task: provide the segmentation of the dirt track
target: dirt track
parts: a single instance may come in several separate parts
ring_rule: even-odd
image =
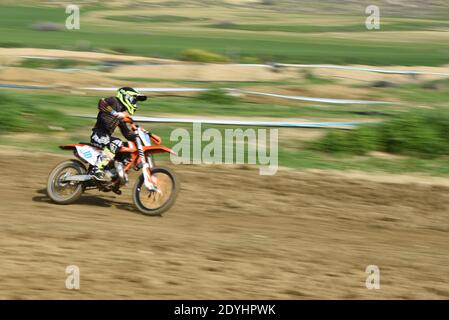
[[[260,177],[256,169],[219,167],[174,167],[183,184],[176,206],[162,218],[144,217],[133,210],[128,187],[123,196],[90,193],[82,198],[77,205],[59,206],[49,203],[44,191],[47,174],[56,163],[64,159],[59,156],[47,157],[42,154],[27,155],[9,151],[0,151],[0,172],[3,178],[0,187],[0,258],[0,298],[163,298],[206,298],[282,298],[293,299],[316,298],[449,298],[449,209],[449,187],[421,184],[383,183],[320,173],[281,171],[274,177]],[[78,292],[65,289],[65,267],[72,264],[79,266],[81,273],[81,288]],[[365,267],[372,264],[379,266],[381,273],[381,290],[365,289]]]

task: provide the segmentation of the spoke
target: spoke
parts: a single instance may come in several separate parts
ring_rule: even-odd
[[[61,196],[64,197],[70,196],[75,191],[78,186],[78,184],[70,182],[62,182],[69,176],[78,174],[78,170],[68,167],[70,168],[66,168],[60,172],[60,174],[56,177],[53,185],[56,193]]]
[[[139,195],[141,202],[146,208],[151,209],[156,209],[162,206],[169,200],[171,193],[173,189],[173,183],[169,176],[163,173],[156,173],[153,177],[156,182],[157,180],[157,186],[160,192],[154,191],[150,191],[143,187],[140,189],[140,193]]]

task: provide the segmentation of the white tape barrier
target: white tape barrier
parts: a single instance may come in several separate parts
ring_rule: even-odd
[[[411,75],[434,75],[449,76],[449,73],[429,72],[420,71],[406,70],[390,70],[374,68],[358,67],[345,66],[331,65],[318,65],[296,64],[286,64],[280,63],[271,65],[274,67],[278,66],[279,67],[287,67],[308,68],[312,68],[335,69],[345,70],[358,71],[362,71],[380,73],[388,74]]]
[[[234,67],[241,67],[270,68],[280,68],[284,67],[297,68],[312,68],[331,69],[335,69],[351,71],[358,71],[380,73],[387,74],[410,75],[432,75],[449,76],[449,73],[431,72],[420,71],[410,70],[391,70],[376,68],[360,67],[346,66],[336,65],[314,64],[298,64],[276,63],[270,64],[225,64],[225,66]],[[177,64],[167,64],[164,63],[160,64],[147,64],[143,65],[146,67],[175,66],[190,66],[194,65],[201,66],[207,66],[207,64],[200,64],[202,63],[194,64],[183,63]]]
[[[298,96],[294,96],[274,94],[258,92],[241,90],[236,89],[232,89],[232,91],[241,92],[243,93],[256,95],[273,97],[293,100],[297,100],[315,102],[327,103],[336,104],[398,104],[397,102],[377,101],[360,100],[344,99],[320,98],[312,97]]]
[[[225,89],[232,92],[238,92],[248,94],[267,96],[286,99],[296,100],[325,103],[338,104],[400,104],[396,102],[378,101],[359,100],[343,99],[321,98],[298,96],[294,96],[274,94],[241,90],[237,89]],[[136,88],[136,90],[143,92],[198,92],[211,90],[207,88],[171,88],[155,87],[153,88]],[[5,84],[0,84],[0,88],[25,89],[51,89],[51,87],[25,86],[21,85]],[[85,87],[87,88],[79,88],[82,90],[107,91],[116,91],[118,88]]]
[[[19,58],[29,59],[46,60],[59,60],[64,58],[55,57],[41,56],[35,56],[25,55],[21,55],[23,56],[19,56]]]
[[[378,123],[376,122],[296,122],[274,121],[261,121],[239,120],[222,120],[190,118],[170,118],[148,117],[143,117],[137,116],[132,118],[137,122],[169,123],[194,123],[211,124],[222,125],[245,126],[274,127],[284,127],[307,128],[336,128],[349,129],[362,124],[367,124]],[[72,116],[95,119],[96,115],[88,115],[72,114]]]
[[[359,100],[343,99],[321,98],[314,97],[296,96],[284,95],[250,91],[236,89],[232,89],[226,88],[225,90],[242,93],[255,95],[275,97],[277,98],[315,102],[335,104],[398,104],[397,102],[377,101]],[[191,92],[206,91],[211,89],[205,88],[180,88],[146,87],[141,88],[134,88],[141,92]],[[83,90],[108,91],[116,91],[118,88],[108,88],[88,87],[86,88],[80,88]]]

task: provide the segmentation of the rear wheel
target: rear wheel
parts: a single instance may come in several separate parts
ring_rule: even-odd
[[[66,178],[72,175],[79,175],[86,174],[86,168],[80,161],[74,160],[68,160],[59,164],[53,169],[48,178],[47,187],[47,194],[52,201],[59,204],[69,204],[78,200],[84,191],[84,186],[82,182],[72,181],[65,181]]]
[[[133,200],[135,205],[140,212],[146,215],[154,216],[159,215],[168,210],[175,202],[179,188],[178,182],[175,176],[169,168],[158,167],[151,169],[151,174],[159,191],[149,191],[144,184],[144,175],[141,174],[135,184],[133,192]]]

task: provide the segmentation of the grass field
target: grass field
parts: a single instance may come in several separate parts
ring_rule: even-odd
[[[98,6],[83,7],[81,15],[81,30],[36,31],[32,25],[44,21],[57,23],[63,25],[67,16],[63,8],[53,7],[0,6],[0,47],[21,47],[60,48],[76,50],[102,50],[106,49],[147,56],[170,58],[180,58],[185,50],[196,48],[227,56],[231,61],[244,61],[249,58],[267,61],[306,63],[360,64],[381,65],[439,65],[448,63],[449,44],[447,37],[448,21],[441,18],[435,20],[386,17],[381,30],[369,32],[364,27],[365,16],[341,15],[334,17],[314,15],[298,15],[279,12],[270,12],[262,11],[256,15],[253,10],[229,7],[183,8],[180,4],[170,8],[143,9],[139,16],[135,11],[128,14],[138,17],[134,21],[124,22],[123,11]],[[417,38],[416,32],[426,32]],[[391,34],[392,30],[400,34]],[[287,20],[288,24],[280,22]],[[330,22],[325,23],[326,17]],[[397,41],[399,35],[401,41]]]
[[[260,31],[264,32],[269,31],[273,31],[299,33],[322,33],[345,32],[366,32],[367,30],[364,24],[332,25],[297,25],[293,24],[289,25],[275,24],[246,24],[224,23],[217,24],[212,24],[207,27],[213,28],[233,30]],[[390,22],[383,25],[381,29],[384,31],[432,31],[439,30],[444,31],[449,28],[449,24],[445,21],[426,21],[428,20],[421,21]]]

